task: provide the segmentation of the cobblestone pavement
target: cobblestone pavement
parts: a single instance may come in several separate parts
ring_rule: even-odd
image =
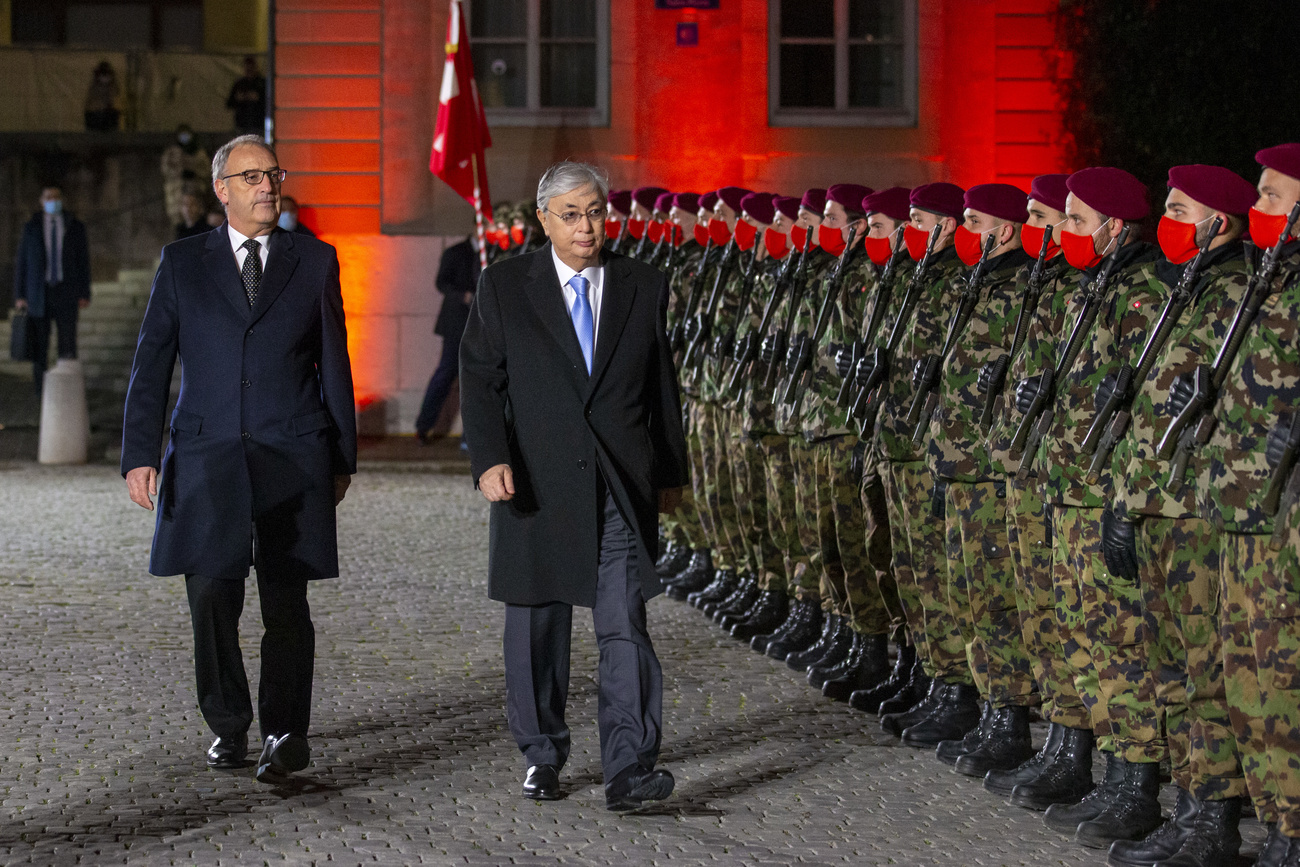
[[[368,471],[358,477],[341,510],[343,578],[314,585],[311,596],[319,640],[311,767],[292,785],[272,789],[245,772],[210,772],[201,760],[209,739],[194,701],[187,611],[180,582],[145,574],[152,517],[130,504],[113,467],[52,468],[0,463],[0,644],[7,712],[0,713],[0,742],[8,747],[0,772],[0,862],[29,864],[702,864],[1099,865],[1105,854],[1080,848],[1043,827],[1039,815],[1007,806],[923,752],[900,747],[868,718],[823,700],[787,668],[738,646],[689,607],[660,598],[651,603],[651,627],[667,678],[663,764],[677,775],[678,792],[643,814],[619,817],[604,810],[595,722],[594,645],[589,618],[578,617],[570,716],[576,749],[563,775],[565,800],[537,804],[518,797],[523,765],[504,725],[499,608],[485,598],[486,507],[464,478],[431,473]],[[257,610],[252,582],[243,639],[251,677],[256,675]],[[1263,834],[1253,823],[1246,832],[1252,852]]]

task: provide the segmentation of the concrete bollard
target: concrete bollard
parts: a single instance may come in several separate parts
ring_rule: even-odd
[[[56,365],[44,374],[39,435],[38,460],[40,464],[85,464],[88,458],[89,428],[85,381],[80,362],[74,359],[59,359]]]

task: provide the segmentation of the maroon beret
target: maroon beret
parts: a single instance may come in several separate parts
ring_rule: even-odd
[[[648,210],[654,210],[657,198],[667,191],[659,187],[648,186],[635,189],[632,193],[633,200]]]
[[[826,198],[830,201],[836,202],[850,212],[860,212],[862,208],[862,200],[873,192],[872,188],[856,184],[834,184],[827,189]]]
[[[801,208],[808,210],[820,215],[824,212],[825,205],[827,198],[827,190],[820,188],[811,188],[806,191],[801,200]]]
[[[1107,217],[1129,221],[1141,220],[1147,216],[1150,209],[1147,197],[1147,188],[1133,175],[1121,169],[1110,167],[1091,167],[1073,173],[1067,180],[1068,190],[1090,207]]]
[[[1197,202],[1211,209],[1235,215],[1246,215],[1259,198],[1254,186],[1233,171],[1220,166],[1193,164],[1173,167],[1168,172],[1168,185],[1183,192]]]
[[[717,190],[717,194],[721,201],[738,214],[742,209],[742,199],[753,191],[735,186],[727,186]]]
[[[611,190],[608,196],[609,205],[613,209],[623,214],[629,214],[632,201],[632,195],[630,190]]]
[[[699,208],[707,211],[712,212],[718,201],[719,197],[716,191],[712,191],[702,194],[699,198]]]
[[[909,220],[910,198],[910,189],[903,187],[893,187],[874,192],[864,197],[862,204],[863,211],[869,215],[875,213],[880,213],[896,221],[905,222]]]
[[[916,187],[911,190],[909,198],[910,206],[945,216],[949,216],[962,221],[965,206],[963,189],[957,185],[945,182],[935,182]]]
[[[760,224],[770,224],[775,216],[774,194],[758,192],[745,195],[741,201],[741,209]]]
[[[656,198],[654,206],[654,211],[660,212],[666,214],[673,205],[675,193],[665,192]]]
[[[699,210],[700,204],[700,197],[697,193],[683,192],[674,195],[673,202],[673,206],[682,211],[689,212],[693,214]]]
[[[774,197],[773,202],[775,209],[788,218],[793,221],[798,219],[801,202],[800,198],[778,195]]]
[[[1255,156],[1257,162],[1266,168],[1270,168],[1294,178],[1300,179],[1300,143],[1285,143],[1258,151]]]
[[[1067,186],[1068,174],[1059,173],[1040,175],[1032,181],[1029,197],[1049,207],[1061,212],[1065,211],[1065,205],[1069,190]]]
[[[995,218],[1020,223],[1026,222],[1028,196],[1024,191],[1013,185],[1000,183],[989,183],[975,185],[967,189],[964,196],[965,207],[991,216]]]

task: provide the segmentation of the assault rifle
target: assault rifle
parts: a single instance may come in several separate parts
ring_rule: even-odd
[[[688,339],[689,324],[695,311],[699,306],[702,289],[702,275],[707,269],[710,256],[714,250],[713,240],[711,236],[706,243],[699,267],[691,277],[689,293],[678,293],[678,308],[675,312],[676,323],[670,336],[671,345],[674,351],[683,351]]]
[[[758,339],[772,341],[772,353],[771,360],[764,375],[762,384],[764,392],[772,392],[775,388],[781,364],[785,354],[789,333],[799,309],[806,286],[806,273],[812,249],[811,232],[805,244],[805,250],[801,255],[791,282],[789,304],[783,326],[770,335]]]
[[[931,354],[926,357],[919,384],[907,418],[907,423],[915,426],[913,433],[913,446],[920,446],[939,398],[936,390],[939,384],[944,363],[954,350],[972,316],[978,302],[983,281],[986,275],[989,256],[998,243],[990,232],[978,261],[972,270],[960,297],[958,307],[950,319],[941,352],[938,356]]]
[[[1085,479],[1090,484],[1095,484],[1108,464],[1114,448],[1130,426],[1133,401],[1153,368],[1158,356],[1194,295],[1196,282],[1204,267],[1203,263],[1212,242],[1219,232],[1223,221],[1216,216],[1196,256],[1185,268],[1177,284],[1166,303],[1141,352],[1136,367],[1124,363],[1118,372],[1114,390],[1100,412],[1096,415],[1082,446],[1083,454],[1094,456]]]
[[[796,364],[790,375],[782,400],[793,407],[793,414],[797,416],[804,397],[813,380],[814,374],[812,364],[814,349],[820,345],[828,326],[844,281],[847,277],[846,269],[854,256],[854,245],[857,238],[857,227],[855,223],[849,228],[846,246],[840,257],[833,274],[825,280],[825,292],[812,335],[802,340]]]
[[[901,242],[905,226],[899,226],[893,237],[892,253],[878,279],[871,316],[864,324],[861,339],[852,344],[850,367],[850,374],[844,377],[836,399],[837,406],[848,407],[852,402],[851,398],[854,384],[853,372],[867,347],[874,343],[892,294],[892,278],[898,263],[905,254],[905,245]]]
[[[918,262],[906,287],[901,307],[892,328],[885,347],[876,347],[873,351],[873,366],[866,382],[861,388],[850,410],[851,416],[861,422],[863,433],[873,428],[880,401],[873,398],[887,375],[897,349],[908,327],[925,283],[941,229],[939,224],[931,229],[924,255]]]
[[[738,248],[734,235],[724,248],[715,278],[715,283],[704,309],[694,316],[693,335],[683,360],[683,365],[692,368],[697,376],[702,362],[701,353],[711,336],[712,324],[726,283],[738,257]]]
[[[734,357],[736,364],[727,385],[727,393],[736,393],[740,387],[742,379],[753,374],[753,363],[758,354],[758,342],[769,329],[776,310],[789,287],[792,278],[799,267],[795,259],[802,260],[804,250],[797,254],[792,250],[784,261],[776,279],[774,289],[765,306],[760,323],[757,328],[747,333],[745,337],[735,348]]]
[[[991,427],[997,404],[1004,386],[1010,364],[1021,350],[1026,339],[1029,326],[1042,294],[1046,280],[1045,273],[1045,264],[1053,233],[1049,230],[1044,232],[1044,239],[1027,283],[1026,293],[1017,317],[1011,350],[994,363],[989,389],[985,396],[985,403],[981,421],[982,428],[987,431]]]
[[[759,268],[757,259],[759,250],[758,243],[751,248],[747,264],[741,269],[743,278],[735,315],[729,327],[717,334],[714,338],[711,354],[721,361],[721,376],[725,376],[726,368],[730,360],[730,355],[734,346],[735,335],[748,310]]]
[[[1265,252],[1236,311],[1224,343],[1216,357],[1212,367],[1198,365],[1193,377],[1193,393],[1189,402],[1170,423],[1159,445],[1157,453],[1161,460],[1173,460],[1170,477],[1170,489],[1176,495],[1180,493],[1192,451],[1208,442],[1217,423],[1211,411],[1246,336],[1268,295],[1281,258],[1281,249],[1288,239],[1285,230],[1276,243]],[[1300,218],[1300,203],[1296,203],[1289,216],[1287,226],[1294,225]],[[1274,510],[1278,502],[1278,494],[1274,489],[1281,485],[1276,475],[1270,489]]]
[[[1023,415],[1012,442],[1010,452],[1013,456],[1020,451],[1022,456],[1016,475],[1018,480],[1023,481],[1027,478],[1032,467],[1038,447],[1054,422],[1055,411],[1051,408],[1060,382],[1073,365],[1099,313],[1107,292],[1117,259],[1131,232],[1131,226],[1126,224],[1116,242],[1116,248],[1105,261],[1092,281],[1080,292],[1081,308],[1064,349],[1059,353],[1055,367],[1044,370],[1037,393],[1030,407]]]

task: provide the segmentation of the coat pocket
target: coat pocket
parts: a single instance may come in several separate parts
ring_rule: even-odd
[[[187,433],[196,434],[201,432],[203,417],[178,407],[174,410],[170,425],[173,432],[179,431]]]
[[[296,436],[300,436],[330,428],[332,424],[327,410],[321,409],[307,414],[295,417],[291,421],[293,432]]]

